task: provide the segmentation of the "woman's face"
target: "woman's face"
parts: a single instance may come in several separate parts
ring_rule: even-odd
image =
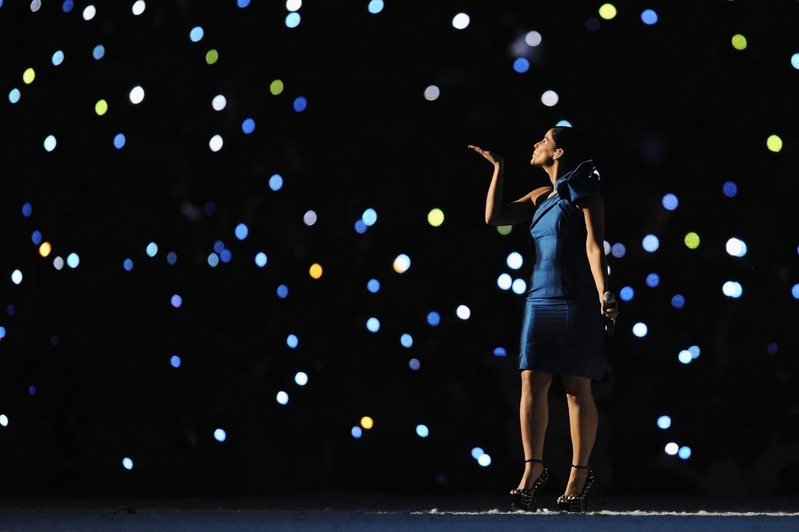
[[[534,151],[530,163],[533,166],[546,166],[551,165],[556,157],[560,152],[556,147],[552,135],[552,130],[549,130],[542,140],[538,141],[534,146]],[[556,155],[556,149],[558,153]]]

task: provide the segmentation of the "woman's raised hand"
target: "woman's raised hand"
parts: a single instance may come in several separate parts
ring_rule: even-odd
[[[484,150],[474,145],[470,145],[467,147],[482,155],[486,159],[493,164],[501,163],[504,161],[502,157],[488,150]]]

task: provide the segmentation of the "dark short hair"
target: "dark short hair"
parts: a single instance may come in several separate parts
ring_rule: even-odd
[[[556,148],[563,149],[563,157],[566,162],[575,165],[589,158],[588,146],[582,133],[574,127],[556,126],[551,129]]]

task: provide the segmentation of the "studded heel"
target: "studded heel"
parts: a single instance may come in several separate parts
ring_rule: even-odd
[[[563,495],[558,498],[557,502],[558,506],[561,511],[582,513],[587,511],[587,503],[588,495],[594,481],[594,476],[590,466],[577,466],[573,465],[570,467],[577,469],[588,469],[588,475],[580,495],[574,496],[569,496]]]
[[[547,481],[549,476],[548,470],[545,466],[542,472],[530,488],[523,488],[514,490],[511,494],[511,505],[513,509],[523,511],[536,511],[538,497],[542,488]],[[529,459],[524,462],[536,462],[544,465],[541,460],[533,459]]]

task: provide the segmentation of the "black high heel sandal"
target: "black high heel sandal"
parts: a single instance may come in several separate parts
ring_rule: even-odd
[[[590,466],[579,466],[573,465],[570,467],[577,469],[588,469],[588,475],[580,495],[574,496],[567,496],[563,495],[558,498],[557,503],[560,510],[568,512],[574,512],[583,513],[587,511],[587,500],[590,489],[594,481],[594,476]]]
[[[530,488],[517,489],[511,495],[511,505],[513,509],[524,511],[536,511],[538,497],[544,484],[547,482],[549,475],[547,468],[545,466],[542,472]],[[536,462],[544,465],[543,461],[536,459],[529,459],[524,462]]]

